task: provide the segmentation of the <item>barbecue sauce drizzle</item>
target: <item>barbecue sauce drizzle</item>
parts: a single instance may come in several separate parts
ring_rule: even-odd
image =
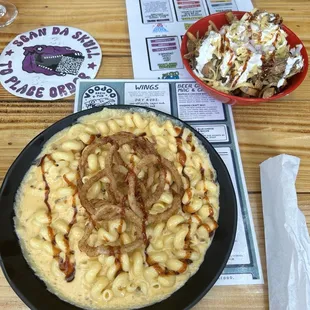
[[[195,151],[195,147],[192,141],[193,136],[191,132],[187,137],[186,140],[186,142],[190,145],[192,153],[193,152]]]
[[[276,52],[276,47],[275,49],[277,41],[280,34],[280,31],[278,31],[275,38],[274,42],[272,44],[274,48],[274,52],[273,50],[271,54],[270,53],[270,58],[274,61],[275,56]]]
[[[182,175],[187,181],[189,186],[190,184],[190,180],[189,176],[185,173],[184,169],[187,157],[183,149],[182,148],[183,144],[182,141],[182,137],[184,130],[184,128],[180,129],[179,127],[175,127],[175,130],[178,134],[175,138],[177,146],[177,151],[179,155],[179,162],[182,166]]]
[[[73,281],[75,276],[75,263],[72,263],[70,259],[72,253],[70,249],[68,237],[70,231],[72,227],[76,220],[77,209],[76,208],[75,194],[77,193],[77,189],[76,185],[71,182],[66,178],[64,178],[68,185],[74,189],[74,193],[72,199],[72,206],[74,210],[73,218],[69,224],[67,232],[64,236],[64,240],[66,245],[65,261],[60,256],[61,250],[57,247],[55,239],[55,234],[53,228],[51,227],[52,221],[52,213],[51,206],[48,201],[49,199],[50,188],[48,183],[46,179],[44,166],[46,158],[50,160],[55,165],[57,164],[50,154],[45,154],[42,158],[39,165],[41,170],[42,176],[45,186],[45,195],[44,202],[47,207],[48,215],[49,222],[47,226],[49,237],[50,237],[53,250],[53,258],[58,260],[58,265],[60,270],[64,273],[66,282],[70,282]]]
[[[236,77],[232,84],[232,87],[234,87],[237,83],[240,78],[245,71],[246,71],[249,59],[249,57],[248,57],[244,64],[240,73],[237,78]]]
[[[75,271],[74,264],[70,263],[70,254],[72,254],[72,251],[70,250],[69,241],[69,234],[73,225],[76,223],[77,210],[76,203],[76,195],[78,192],[77,186],[69,180],[67,178],[64,174],[63,178],[68,185],[70,187],[73,189],[72,200],[72,207],[74,212],[71,220],[68,226],[68,230],[66,234],[64,235],[64,239],[66,246],[66,256],[65,261],[60,263],[62,267],[63,268],[59,268],[66,274],[66,279],[69,283],[70,276],[73,277],[71,281],[74,279]]]
[[[177,131],[178,135],[176,138],[179,155],[179,161],[183,167],[182,171],[182,175],[186,177],[189,182],[189,186],[186,190],[188,197],[189,202],[192,197],[192,192],[190,188],[190,181],[189,177],[185,174],[184,169],[185,164],[186,160],[186,156],[182,148],[182,136],[184,131],[184,127],[180,130],[177,126],[175,129]],[[192,251],[190,248],[190,228],[192,221],[191,217],[188,221],[189,229],[188,233],[185,238],[185,242],[184,249],[186,251],[186,255],[184,259],[179,259],[184,263],[189,264],[193,262],[190,259]],[[209,233],[210,238],[214,233],[214,232],[208,224],[203,224],[201,220],[197,214],[193,212],[192,216],[196,218],[199,224],[198,228],[202,225]],[[215,230],[218,226],[217,222],[213,219],[214,213],[212,205],[208,203],[209,216],[208,217],[212,219],[216,224]],[[192,132],[187,136],[186,141],[190,145],[192,153],[195,151],[195,147],[192,143]],[[205,169],[200,164],[200,171],[202,181],[205,177]],[[243,67],[243,72],[246,70],[247,60]],[[205,189],[205,199],[208,200],[207,193],[207,189]],[[187,205],[182,204],[182,209],[184,213],[184,210]],[[183,157],[185,157],[184,164],[183,161]],[[187,269],[185,268],[183,272]]]

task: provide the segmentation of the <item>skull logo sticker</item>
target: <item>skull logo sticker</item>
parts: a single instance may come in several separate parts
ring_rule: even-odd
[[[25,57],[22,63],[22,69],[29,73],[39,73],[50,76],[51,75],[63,76],[67,74],[77,75],[82,64],[84,60],[84,57],[81,52],[75,50],[68,47],[55,46],[43,45],[34,45],[36,46],[24,47],[24,55]]]

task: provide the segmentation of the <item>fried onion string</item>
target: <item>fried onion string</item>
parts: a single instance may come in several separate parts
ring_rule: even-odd
[[[154,144],[144,136],[137,136],[128,132],[120,132],[110,136],[97,138],[83,150],[78,167],[79,175],[77,185],[80,201],[89,216],[89,221],[85,228],[85,232],[79,243],[79,249],[90,257],[94,257],[102,254],[109,255],[113,253],[129,253],[147,243],[145,228],[147,224],[157,223],[166,220],[181,208],[181,199],[184,191],[182,179],[173,163],[161,156],[157,151]],[[127,244],[122,244],[119,240],[112,243],[107,242],[98,246],[89,246],[88,241],[91,234],[100,227],[107,227],[107,221],[116,219],[125,220],[129,228],[134,230],[135,240]],[[149,210],[160,198],[164,191],[166,174],[167,170],[172,174],[172,188],[173,200],[170,207],[163,212],[155,215],[149,214]],[[87,169],[88,156],[103,147],[108,148],[104,168],[91,177],[83,184],[82,180]],[[120,149],[125,143],[132,149],[131,154],[136,154],[141,159],[136,165],[128,165],[120,154]],[[100,196],[90,199],[87,194],[96,182],[100,182]],[[117,231],[121,234],[121,228]]]

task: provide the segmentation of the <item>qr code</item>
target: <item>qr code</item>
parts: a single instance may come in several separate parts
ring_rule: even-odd
[[[84,60],[84,57],[78,57],[63,56],[60,61],[55,71],[65,74],[77,75]]]

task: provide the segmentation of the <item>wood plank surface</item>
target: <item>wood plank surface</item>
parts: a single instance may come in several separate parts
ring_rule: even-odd
[[[195,306],[195,310],[210,309],[268,309],[268,292],[265,257],[264,231],[260,189],[259,164],[268,158],[283,153],[291,154],[301,158],[301,164],[297,181],[297,189],[300,208],[306,216],[308,229],[310,229],[310,147],[310,73],[305,80],[294,93],[278,101],[253,107],[234,107],[233,110],[243,164],[262,263],[265,281],[265,285],[243,286],[215,287]],[[47,25],[67,25],[83,29],[95,37],[102,48],[103,60],[97,78],[133,78],[126,13],[125,0],[94,0],[90,1],[74,0],[70,1],[50,0],[12,0],[19,9],[19,16],[13,24],[0,30],[0,51],[19,33]],[[45,128],[73,111],[73,97],[55,102],[37,102],[15,97],[0,87],[0,185],[7,170],[16,157],[29,141]],[[310,45],[310,2],[306,0],[254,0],[254,6],[278,13],[284,18],[284,23],[302,38],[309,55]],[[0,277],[0,310],[20,310],[28,309],[12,290],[1,272]]]

